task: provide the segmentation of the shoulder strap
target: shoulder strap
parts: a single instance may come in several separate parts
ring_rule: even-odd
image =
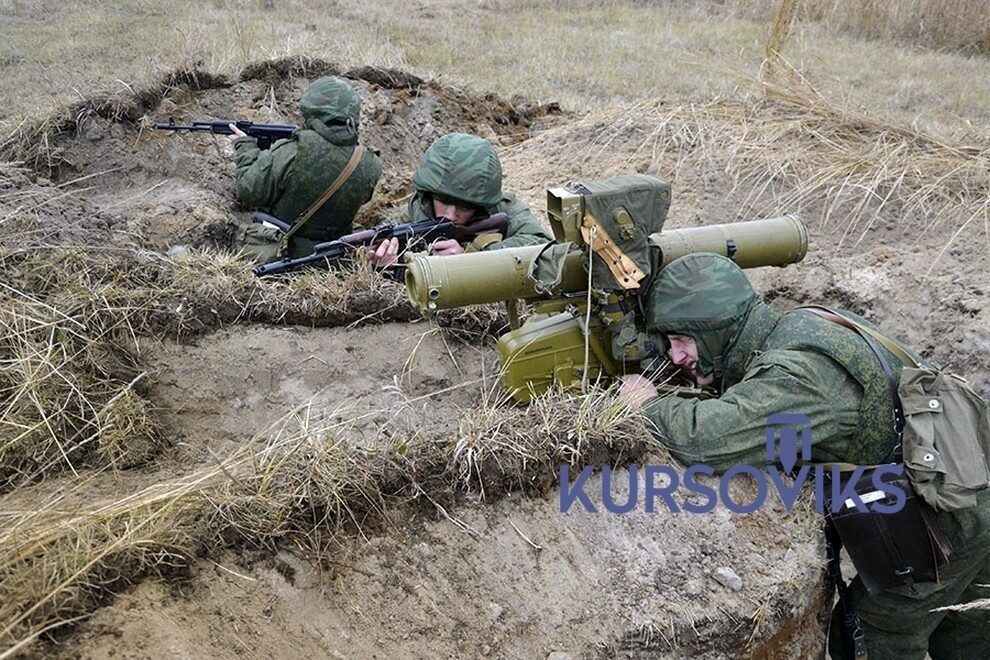
[[[840,315],[828,308],[817,306],[800,307],[826,320],[854,331],[864,339],[878,360],[886,376],[889,390],[893,405],[894,428],[898,441],[888,454],[888,458],[897,456],[900,446],[900,438],[905,424],[903,410],[898,392],[897,379],[890,365],[874,339],[878,340],[896,356],[910,364],[920,366],[910,355],[894,342],[882,334],[866,326],[846,317]]]
[[[825,319],[854,330],[861,334],[866,334],[873,338],[904,363],[917,367],[924,366],[897,343],[885,335],[870,327],[836,313],[832,310],[821,306],[806,306],[799,308],[810,311]]]
[[[298,232],[335,193],[347,180],[356,169],[366,149],[364,145],[358,144],[355,148],[345,166],[329,186],[293,224],[289,230],[281,238],[279,249],[284,248],[293,235]]]

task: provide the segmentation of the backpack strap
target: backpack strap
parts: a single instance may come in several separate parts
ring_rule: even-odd
[[[854,331],[864,339],[878,360],[887,380],[889,393],[893,404],[893,414],[894,430],[897,437],[896,443],[887,454],[887,458],[898,459],[898,454],[901,447],[900,441],[905,423],[905,418],[901,401],[898,392],[898,381],[888,361],[877,344],[877,340],[891,351],[895,356],[909,364],[920,366],[920,364],[895,342],[872,328],[840,315],[828,308],[817,306],[800,307],[826,320]]]
[[[873,328],[838,314],[832,310],[821,306],[806,306],[799,308],[810,311],[825,319],[853,330],[861,334],[867,334],[882,345],[900,360],[905,363],[915,367],[922,368],[922,364],[895,341]]]
[[[284,249],[292,237],[313,217],[350,177],[356,169],[366,150],[365,145],[358,144],[355,148],[345,166],[329,186],[293,224],[288,231],[281,238],[279,245],[280,250]]]

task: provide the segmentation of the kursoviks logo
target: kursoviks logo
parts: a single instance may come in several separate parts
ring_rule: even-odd
[[[614,493],[618,477],[616,471],[606,465],[601,468],[600,493],[589,493],[586,488],[595,468],[586,465],[572,482],[570,466],[564,464],[559,467],[559,509],[564,514],[577,504],[589,513],[599,511],[591,495],[600,494],[599,504],[608,512],[618,514],[629,513],[641,505],[646,513],[654,513],[659,501],[672,512],[705,513],[712,511],[720,502],[734,513],[752,513],[765,505],[772,489],[787,512],[792,510],[805,484],[813,482],[815,508],[822,513],[828,501],[832,514],[854,508],[861,512],[896,513],[904,507],[907,495],[901,487],[890,482],[903,474],[903,465],[858,466],[812,463],[812,431],[809,416],[793,413],[779,413],[768,416],[765,437],[765,455],[767,463],[763,468],[747,464],[735,464],[720,475],[715,486],[699,482],[700,474],[715,478],[716,470],[707,464],[693,464],[681,472],[671,465],[628,465],[628,491],[623,502]],[[732,499],[729,487],[732,477],[746,474],[756,482],[757,494],[751,502],[737,502]],[[869,469],[873,470],[868,482],[872,489],[859,494],[855,488]],[[673,496],[679,491],[692,497],[680,497],[680,504]]]

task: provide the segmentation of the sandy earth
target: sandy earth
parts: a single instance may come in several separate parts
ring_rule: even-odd
[[[153,399],[161,404],[165,425],[176,430],[177,445],[190,455],[178,460],[200,461],[210,453],[226,455],[256,434],[260,435],[292,410],[306,409],[313,418],[362,419],[356,427],[367,436],[361,439],[373,443],[384,432],[405,430],[429,417],[431,434],[454,430],[462,411],[473,406],[483,389],[494,387],[494,379],[483,375],[494,373],[496,365],[493,354],[446,338],[434,325],[424,322],[353,328],[253,327],[220,330],[188,344],[167,342],[150,349],[147,365],[154,373]],[[445,390],[443,395],[427,396]]]
[[[192,581],[176,585],[145,582],[94,615],[64,647],[64,655],[97,658],[167,655],[225,657],[464,657],[532,658],[657,657],[677,648],[677,657],[733,658],[753,631],[752,616],[800,620],[813,629],[824,600],[821,591],[799,587],[815,583],[821,567],[819,545],[805,538],[807,527],[796,519],[782,525],[773,511],[742,518],[722,509],[705,516],[638,511],[625,516],[576,510],[561,516],[554,500],[511,496],[489,506],[465,505],[447,513],[451,519],[396,519],[388,534],[350,542],[337,554],[314,563],[286,552],[252,565],[231,554],[199,562]],[[806,631],[787,630],[774,639],[763,629],[755,637],[766,642],[755,657],[809,657],[820,640]],[[732,568],[743,581],[738,592],[715,581],[714,571]],[[597,479],[587,487],[589,493],[601,488]]]
[[[626,516],[558,513],[555,499],[514,495],[492,502],[464,501],[453,510],[395,511],[387,533],[346,539],[332,557],[312,558],[286,547],[277,556],[235,552],[200,558],[185,578],[137,584],[45,649],[69,657],[247,656],[412,657],[678,657],[713,648],[705,657],[734,657],[760,620],[756,649],[773,657],[805,657],[822,641],[815,619],[821,612],[821,549],[807,522],[765,513],[737,517],[722,510],[703,516],[634,513]],[[319,415],[366,415],[360,429],[371,443],[389,428],[421,428],[428,434],[445,434],[491,382],[495,351],[464,345],[420,322],[332,328],[231,326],[181,342],[147,338],[143,359],[150,374],[149,393],[169,433],[172,448],[133,478],[143,482],[197,468],[249,442],[294,407],[307,404]],[[248,214],[232,204],[233,175],[222,144],[203,136],[173,136],[140,128],[146,122],[228,115],[268,121],[298,121],[292,109],[307,80],[283,78],[281,65],[198,91],[177,87],[139,123],[91,116],[58,143],[58,167],[43,175],[55,184],[94,174],[75,201],[152,251],[178,244],[223,244],[230,219],[243,222]],[[985,395],[990,394],[990,336],[987,332],[988,250],[981,226],[963,233],[928,271],[948,241],[944,232],[904,231],[893,216],[875,224],[860,241],[837,250],[840,229],[820,226],[807,208],[812,249],[802,265],[753,273],[754,284],[771,299],[788,307],[813,301],[846,307],[863,314],[936,361],[970,378]],[[560,162],[551,133],[531,138],[531,129],[561,123],[543,108],[524,112],[496,99],[476,98],[432,85],[409,87],[406,79],[384,85],[380,72],[365,72],[354,81],[365,103],[364,140],[381,148],[387,172],[362,221],[376,220],[408,192],[407,175],[430,140],[449,130],[469,130],[514,146],[504,158],[508,185],[540,210],[545,188],[573,178],[593,180],[631,169],[665,176],[661,163],[628,161],[636,146],[636,131],[592,160]],[[668,228],[734,218],[739,199],[728,181],[689,168],[677,179]],[[718,568],[732,568],[743,580],[738,592],[712,579]]]

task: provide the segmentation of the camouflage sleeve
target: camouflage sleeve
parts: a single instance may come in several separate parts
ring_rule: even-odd
[[[704,463],[722,471],[735,464],[765,465],[765,431],[768,417],[775,413],[795,413],[807,415],[811,422],[814,460],[835,460],[840,458],[847,443],[856,430],[862,389],[837,363],[824,355],[793,351],[776,351],[760,356],[741,382],[730,388],[718,399],[701,400],[672,397],[654,398],[644,406],[643,413],[652,432],[671,452],[674,457],[686,464]]]
[[[236,176],[236,196],[239,202],[252,208],[269,209],[274,206],[282,194],[291,171],[297,148],[295,141],[290,139],[277,141],[270,149],[261,150],[254,138],[245,138],[235,142]]]
[[[551,237],[545,233],[539,222],[527,206],[523,203],[512,193],[506,193],[503,201],[500,205],[500,210],[508,214],[508,223],[506,237],[501,241],[485,246],[484,250],[544,244],[550,241]]]

